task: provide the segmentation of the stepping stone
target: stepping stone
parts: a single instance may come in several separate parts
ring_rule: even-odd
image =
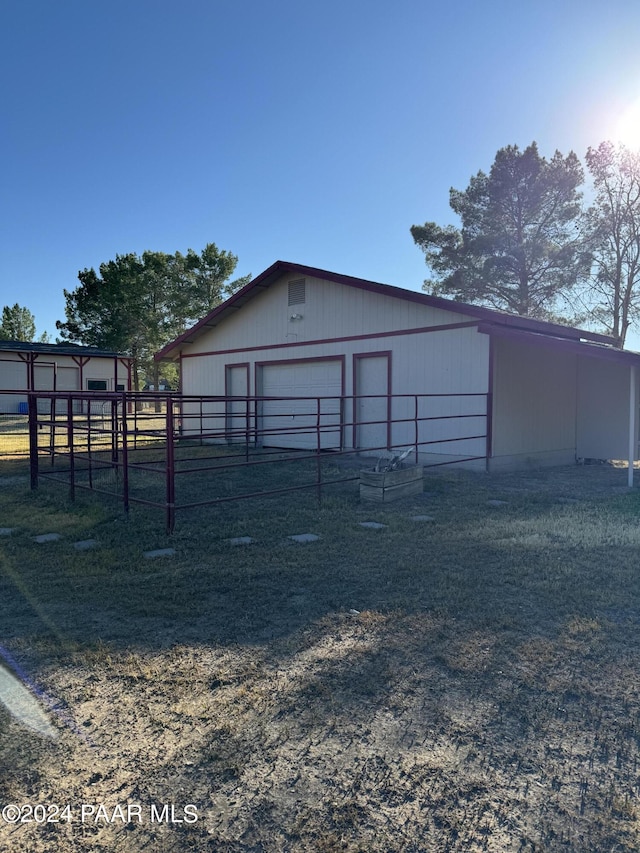
[[[487,503],[488,506],[496,507],[508,505],[508,501],[498,500],[488,500]]]
[[[175,549],[169,548],[159,549],[144,552],[143,555],[145,558],[150,559],[167,556],[175,555]]]
[[[230,544],[234,546],[248,545],[253,543],[255,541],[252,537],[246,536],[236,537],[226,540]]]
[[[73,544],[74,549],[82,551],[86,550],[90,550],[98,545],[98,541],[94,539],[84,540],[78,541]]]
[[[8,536],[12,534],[16,529],[17,528],[0,528],[0,536]]]
[[[376,522],[371,521],[367,522],[359,522],[360,526],[370,529],[381,529],[386,527],[388,525]]]
[[[428,515],[417,515],[410,517],[410,520],[417,522],[430,522],[435,521],[435,517]]]
[[[290,540],[300,543],[309,543],[315,541],[317,541],[320,537],[317,535],[309,533],[303,533],[305,534],[292,535],[287,538]]]
[[[60,540],[62,538],[61,534],[55,533],[51,533],[47,534],[44,534],[34,537],[34,541],[39,544],[51,542]]]

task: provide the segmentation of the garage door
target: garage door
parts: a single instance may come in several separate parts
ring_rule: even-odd
[[[320,449],[339,449],[341,445],[341,431],[340,420],[342,385],[342,362],[338,360],[313,360],[309,361],[266,365],[262,366],[261,396],[283,398],[278,400],[266,400],[261,403],[261,415],[259,419],[260,443],[270,446],[304,449],[316,449],[318,442],[318,400],[301,398],[329,398],[320,400]]]

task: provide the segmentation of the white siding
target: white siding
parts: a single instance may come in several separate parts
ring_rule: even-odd
[[[84,388],[80,390],[80,368],[71,355],[44,352],[39,354],[34,364],[34,377],[36,389],[46,391],[54,389],[54,374],[56,390],[61,391],[86,390],[88,379],[106,380],[108,390],[114,390],[114,358],[91,356],[89,361],[83,366],[83,382]],[[0,351],[0,391],[4,389],[15,390],[28,388],[29,376],[29,364],[21,359],[16,351]],[[0,412],[16,413],[20,404],[26,401],[26,397],[17,395],[0,394]],[[125,364],[118,360],[118,383],[128,388],[128,372]]]
[[[297,344],[307,341],[331,339],[469,321],[470,317],[394,297],[311,277],[306,278],[306,300],[304,304],[288,305],[288,281],[300,276],[286,275],[263,292],[257,294],[235,314],[228,317],[215,329],[204,332],[193,345],[185,348],[184,352],[241,351],[248,347]],[[300,315],[302,319],[290,320],[292,314]]]
[[[628,366],[592,358],[580,358],[578,363],[577,456],[581,458],[606,459],[626,459],[628,455],[628,444],[630,369]],[[640,396],[636,390],[636,400],[640,400]]]
[[[354,355],[391,352],[391,394],[396,395],[434,394],[451,395],[477,393],[484,396],[488,390],[488,339],[473,327],[394,335],[385,332],[469,322],[469,317],[329,282],[310,280],[318,288],[307,286],[305,305],[294,305],[295,312],[287,304],[287,280],[283,279],[255,298],[213,332],[207,332],[183,351],[182,368],[184,394],[224,395],[225,365],[240,361],[250,362],[250,395],[260,394],[256,364],[277,360],[300,360],[331,356],[345,357],[345,446],[353,446]],[[423,422],[417,439],[422,442],[472,434],[485,436],[486,428],[486,397],[457,397],[423,398],[419,400],[419,417],[479,413],[479,417],[457,420]],[[485,454],[486,441],[482,439],[430,445],[424,451],[438,456],[437,462]],[[416,432],[412,423],[393,425],[392,445],[414,445]],[[413,418],[415,404],[414,397],[403,399],[396,396],[393,402],[392,418]],[[257,349],[257,341],[268,339],[268,328],[275,330],[269,346]],[[288,321],[289,314],[307,312],[304,320]],[[295,340],[287,340],[286,335],[291,327],[297,330]],[[303,323],[306,339],[317,343],[304,343],[301,339]],[[249,348],[238,351],[238,345],[244,341]],[[347,340],[338,338],[357,336],[362,338]]]
[[[413,446],[417,439],[428,462],[484,456],[486,449],[486,396],[489,391],[489,336],[478,332],[470,315],[423,305],[403,298],[308,276],[305,280],[305,299],[289,306],[289,281],[301,279],[300,273],[289,273],[255,295],[236,312],[183,348],[182,371],[184,393],[200,395],[224,395],[226,369],[232,363],[249,363],[249,395],[259,395],[261,363],[333,357],[344,359],[344,446],[361,446],[361,437],[355,424],[359,413],[354,401],[354,370],[368,361],[355,356],[371,356],[370,366],[383,363],[375,354],[390,354],[390,384],[383,378],[373,380],[373,388],[393,396],[391,446]],[[555,346],[495,336],[493,346],[492,468],[571,463],[577,456],[626,457],[628,409],[628,367],[581,356]],[[419,428],[415,427],[416,394]]]
[[[100,359],[94,356],[89,363],[84,366],[83,371],[83,390],[87,390],[87,384],[89,380],[104,380],[107,384],[107,390],[111,391],[116,390],[114,382],[115,377],[114,370],[114,363],[112,359]],[[119,361],[118,366],[118,384],[123,384],[128,388],[128,375],[125,367]]]
[[[494,359],[494,390],[492,468],[545,464],[565,464],[575,460],[576,448],[576,385],[577,355],[559,350],[499,338],[495,340]]]
[[[72,367],[63,365],[59,365],[57,372],[56,383],[57,390],[62,391],[71,391],[80,390],[79,371],[79,367],[76,366]]]

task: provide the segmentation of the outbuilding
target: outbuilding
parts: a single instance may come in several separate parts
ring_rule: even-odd
[[[131,390],[131,359],[116,353],[95,348],[64,343],[58,344],[11,341],[0,341],[0,414],[26,412],[26,396],[23,392],[32,390],[43,391],[100,391]]]
[[[496,470],[571,463],[581,459],[636,459],[638,442],[637,407],[639,354],[615,348],[613,339],[597,333],[531,319],[293,263],[278,261],[162,350],[155,358],[179,360],[185,434],[209,428],[212,440],[236,440],[252,431],[261,443],[294,448],[352,449],[391,448],[417,444],[425,464],[459,463]]]

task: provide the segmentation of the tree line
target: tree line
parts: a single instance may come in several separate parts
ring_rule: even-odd
[[[423,251],[431,276],[424,284],[425,291],[491,307],[524,316],[595,327],[612,336],[617,346],[623,347],[628,330],[640,314],[640,154],[606,141],[587,151],[585,161],[592,182],[590,204],[583,203],[584,168],[573,151],[564,157],[558,150],[549,160],[540,155],[535,141],[522,151],[515,145],[499,149],[488,174],[479,170],[464,191],[450,189],[450,206],[461,222],[460,227],[438,225],[435,221],[410,227],[415,244]]]
[[[56,321],[60,341],[91,346],[132,356],[134,360],[133,383],[137,391],[147,382],[158,388],[162,379],[175,389],[177,381],[177,368],[172,365],[160,365],[154,359],[154,353],[199,320],[224,299],[251,279],[251,275],[231,280],[238,261],[237,256],[209,242],[199,253],[189,248],[185,254],[178,251],[172,254],[154,251],[116,255],[116,259],[100,264],[98,271],[88,267],[78,273],[79,285],[73,290],[64,290],[66,321]],[[0,340],[34,341],[35,335],[35,320],[30,310],[17,305],[4,307],[0,327]],[[45,332],[40,341],[49,342]]]

